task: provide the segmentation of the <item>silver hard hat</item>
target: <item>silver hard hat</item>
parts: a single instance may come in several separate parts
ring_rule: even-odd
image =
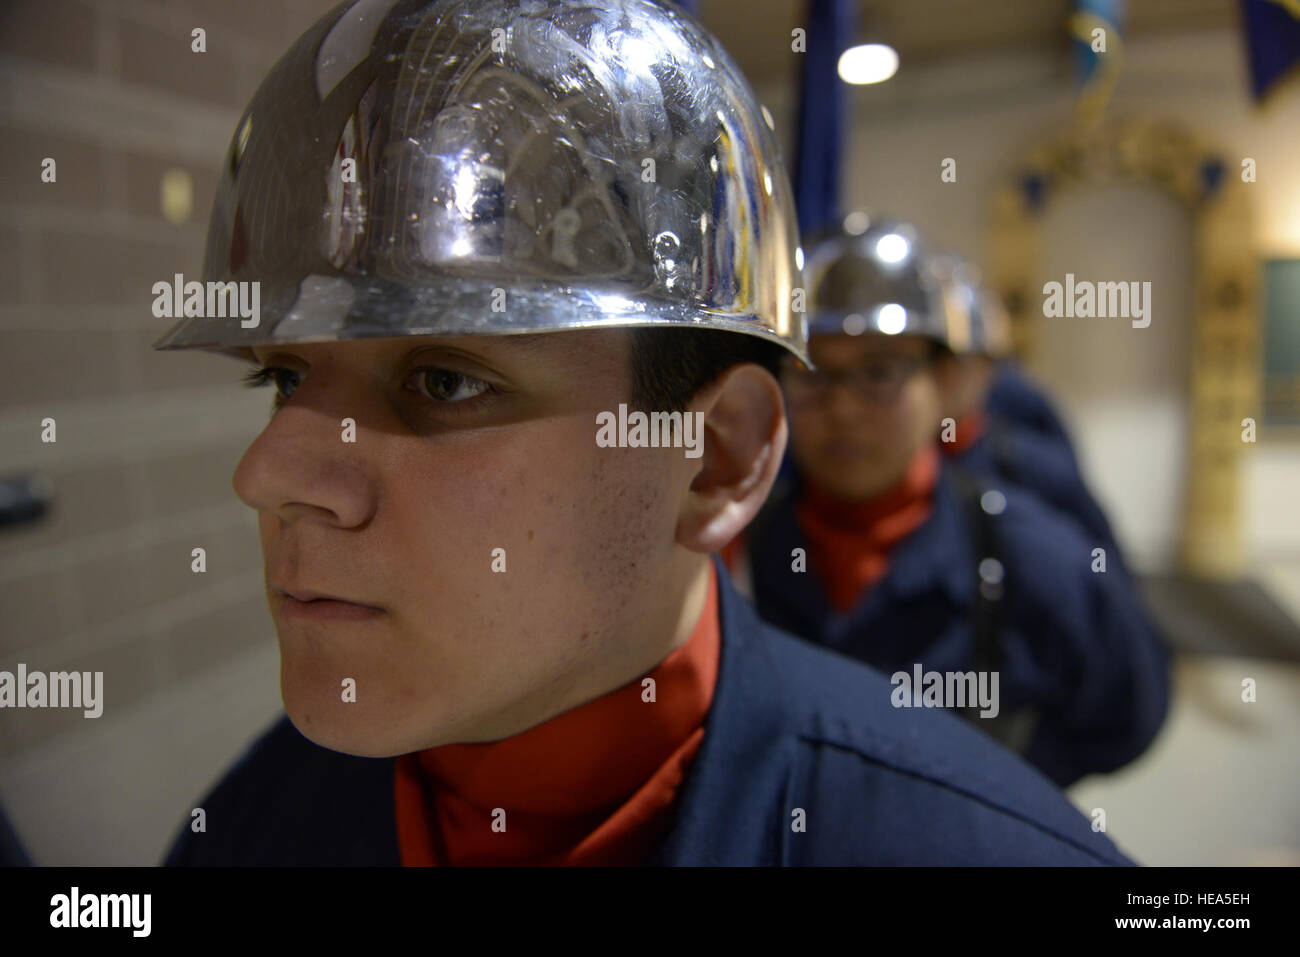
[[[995,358],[1011,355],[1013,342],[1012,328],[1010,317],[998,294],[987,286],[982,284],[978,287],[972,337],[973,350],[983,355]]]
[[[158,349],[198,348],[251,359],[249,346],[403,335],[511,334],[612,326],[675,326],[736,331],[779,343],[806,363],[806,321],[791,299],[798,277],[798,235],[791,190],[766,109],[760,106],[728,53],[696,21],[664,0],[359,0],[339,6],[309,29],[274,66],[237,124],[213,204],[203,270],[203,282],[260,282],[258,325],[220,316],[186,317],[153,345]]]
[[[909,334],[923,336],[947,345],[949,340],[948,319],[940,280],[919,230],[909,222],[856,211],[848,214],[840,222],[809,239],[805,275],[810,334]]]
[[[952,252],[932,256],[931,262],[941,286],[948,322],[948,344],[954,353],[1001,357],[1011,345],[1009,319],[994,294],[983,285],[980,269]]]

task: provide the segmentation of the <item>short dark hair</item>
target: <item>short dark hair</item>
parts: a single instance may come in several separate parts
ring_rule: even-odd
[[[716,380],[727,368],[740,363],[757,363],[779,379],[782,360],[790,352],[779,344],[750,334],[712,329],[671,327],[632,327],[630,339],[631,403],[634,408],[646,411],[683,411],[699,390]]]
[[[928,354],[928,358],[931,363],[937,363],[946,358],[953,358],[955,355],[954,351],[946,344],[935,340],[930,340],[930,348]]]

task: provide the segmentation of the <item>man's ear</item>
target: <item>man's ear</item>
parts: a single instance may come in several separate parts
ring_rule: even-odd
[[[693,551],[708,553],[719,551],[746,527],[762,506],[776,478],[787,441],[787,428],[782,391],[773,376],[757,364],[745,363],[730,367],[713,383],[701,390],[689,406],[688,413],[703,412],[703,461],[684,497],[676,530],[676,542]]]

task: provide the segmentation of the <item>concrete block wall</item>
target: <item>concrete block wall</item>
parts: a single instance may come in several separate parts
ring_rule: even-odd
[[[39,472],[55,486],[54,507],[45,521],[0,532],[0,669],[103,671],[103,716],[87,720],[79,709],[7,709],[0,717],[0,798],[37,864],[152,864],[172,832],[229,760],[278,712],[278,654],[265,600],[255,516],[235,496],[229,481],[241,454],[265,421],[270,395],[240,388],[238,363],[208,354],[155,352],[148,347],[172,322],[152,315],[152,283],[198,276],[219,167],[241,111],[266,71],[295,38],[334,3],[323,0],[9,0],[0,7],[0,420],[0,475]],[[207,549],[207,573],[191,572],[190,549]],[[55,418],[57,442],[41,442],[41,421]],[[205,29],[206,52],[193,52],[191,30]],[[42,182],[42,162],[54,158],[57,181]],[[164,206],[164,181],[171,183],[172,201]]]

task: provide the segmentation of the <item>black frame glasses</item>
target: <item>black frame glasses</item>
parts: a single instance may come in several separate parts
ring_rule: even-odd
[[[782,369],[782,384],[790,405],[807,405],[825,401],[836,383],[844,382],[857,397],[871,404],[888,404],[896,401],[906,382],[920,370],[933,364],[934,355],[923,358],[904,356],[873,357],[855,368],[844,370],[825,369],[807,370],[788,364]]]

